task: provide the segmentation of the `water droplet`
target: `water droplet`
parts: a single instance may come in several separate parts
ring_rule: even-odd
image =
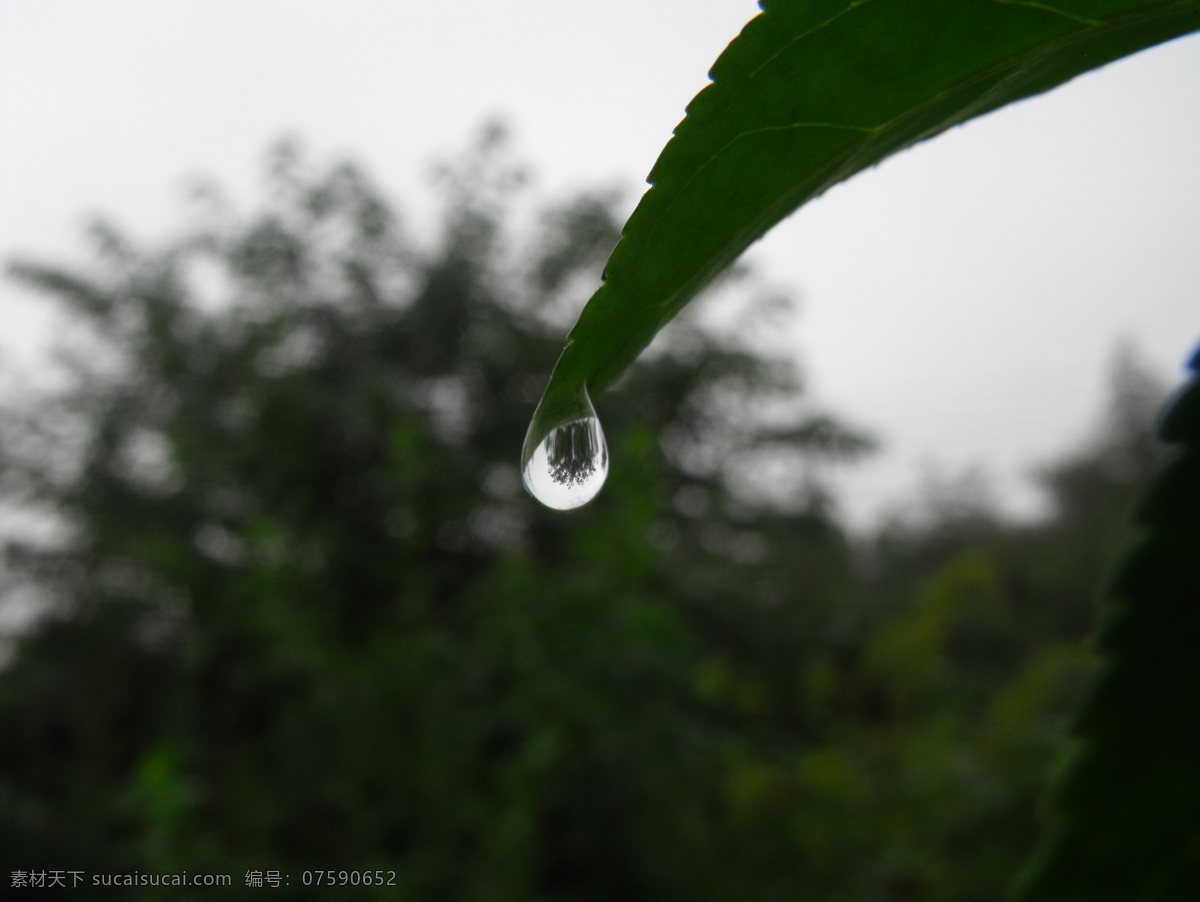
[[[522,455],[522,478],[527,491],[542,504],[557,510],[568,510],[580,507],[594,498],[605,482],[608,471],[608,451],[602,428],[585,390],[583,390],[577,404],[558,408],[552,418],[540,405],[531,422]]]

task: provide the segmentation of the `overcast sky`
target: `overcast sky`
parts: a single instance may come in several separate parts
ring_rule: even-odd
[[[460,150],[485,118],[505,118],[545,197],[588,184],[622,185],[631,204],[644,189],[643,179],[716,56],[758,8],[749,0],[186,0],[0,0],[0,255],[79,256],[79,223],[101,212],[144,239],[180,222],[182,183],[197,174],[210,175],[236,198],[250,199],[266,146],[283,133],[298,135],[323,161],[350,154],[405,208],[428,209],[427,177],[433,161]],[[1081,440],[1099,412],[1107,364],[1119,339],[1131,339],[1162,378],[1175,381],[1200,332],[1200,39],[1195,35],[1146,52],[925,143],[840,186],[799,212],[748,253],[764,276],[803,298],[795,342],[815,397],[885,440],[885,455],[841,480],[857,520],[906,499],[924,466],[983,467],[1012,510],[1030,511],[1034,497],[1022,475]],[[13,285],[0,287],[0,351],[6,360],[27,360],[46,332]]]

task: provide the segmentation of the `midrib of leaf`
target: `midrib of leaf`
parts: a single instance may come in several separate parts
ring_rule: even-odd
[[[1100,24],[1102,20],[1098,20],[1080,16],[1058,9],[1047,4],[1032,2],[1026,2],[1026,0],[990,0],[988,1],[1001,5],[1024,7],[1061,16],[1075,22],[1085,25],[1092,26]]]

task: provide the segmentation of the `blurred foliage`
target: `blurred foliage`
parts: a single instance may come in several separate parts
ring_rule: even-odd
[[[1113,602],[1098,636],[1105,666],[1093,684],[1076,727],[1078,746],[1054,792],[1055,822],[1019,887],[1019,899],[1062,902],[1135,899],[1158,902],[1189,898],[1200,884],[1200,834],[1196,825],[1200,803],[1200,733],[1195,714],[1200,705],[1200,671],[1195,662],[1200,635],[1200,437],[1200,355],[1192,359],[1193,378],[1173,398],[1158,429],[1163,440],[1175,446],[1168,462],[1157,474],[1137,506],[1138,541],[1124,559],[1112,587]]]
[[[342,898],[493,900],[999,900],[1037,833],[1037,805],[1092,660],[1083,641],[1129,499],[1155,460],[1136,366],[1119,377],[1112,423],[1095,445],[1045,473],[1055,512],[1037,525],[1010,525],[985,505],[944,505],[852,539],[811,464],[865,453],[871,442],[805,402],[794,365],[756,351],[752,328],[778,315],[753,278],[733,277],[723,303],[745,302],[742,331],[713,334],[698,316],[675,325],[608,395],[602,410],[614,467],[600,499],[570,516],[544,510],[523,495],[515,462],[529,416],[561,345],[562,323],[617,238],[611,195],[586,192],[544,212],[530,237],[510,226],[523,178],[495,128],[441,172],[444,219],[427,246],[409,239],[396,212],[353,166],[313,172],[294,145],[274,151],[264,209],[242,216],[209,191],[182,239],[138,249],[108,225],[92,229],[97,259],[82,271],[25,261],[12,273],[63,304],[78,332],[62,390],[8,402],[0,422],[0,488],[6,508],[52,518],[58,529],[38,542],[8,531],[3,604],[39,604],[39,623],[15,640],[0,680],[0,846],[9,869],[229,873],[274,869],[291,875],[273,897],[307,898],[305,869],[395,870],[398,886],[340,888]],[[170,898],[205,898],[215,890],[171,888]],[[160,898],[149,888],[122,890],[123,898]]]

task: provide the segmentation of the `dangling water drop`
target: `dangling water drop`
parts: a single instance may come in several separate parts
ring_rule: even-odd
[[[521,465],[523,482],[528,492],[545,506],[558,510],[568,510],[580,507],[594,498],[605,482],[608,471],[608,451],[602,428],[584,388],[576,403],[545,410],[541,404],[535,412],[528,431],[522,453]]]

